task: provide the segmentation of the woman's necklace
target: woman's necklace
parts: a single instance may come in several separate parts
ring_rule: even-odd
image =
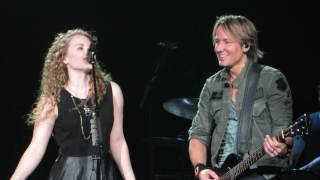
[[[84,139],[86,140],[90,139],[90,135],[91,137],[90,132],[89,135],[86,136],[84,131],[83,122],[83,118],[82,116],[79,108],[78,105],[77,106],[74,98],[73,95],[70,95],[71,98],[76,110],[77,110],[78,114],[79,114],[80,120],[81,131]],[[92,114],[92,110],[88,107],[85,105],[84,106],[84,111],[86,116],[91,116]]]

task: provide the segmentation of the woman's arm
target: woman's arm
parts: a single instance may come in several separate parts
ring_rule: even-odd
[[[54,125],[55,120],[58,112],[57,107],[51,108],[51,103],[44,103],[44,107],[39,117],[40,118],[34,125],[33,134],[31,142],[21,158],[17,167],[10,180],[23,180],[27,178],[36,168],[39,164],[46,150]]]
[[[114,121],[111,133],[110,140],[111,153],[123,177],[127,180],[135,180],[135,178],[133,170],[131,164],[128,147],[124,136],[123,129],[123,97],[122,92],[120,88],[116,83],[112,82],[111,83],[113,93],[113,97],[114,117]]]

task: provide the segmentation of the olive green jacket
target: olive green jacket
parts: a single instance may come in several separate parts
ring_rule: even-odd
[[[291,92],[286,77],[277,69],[267,66],[263,66],[260,75],[256,90],[252,113],[251,145],[248,151],[249,154],[253,152],[258,148],[263,145],[264,136],[267,134],[275,136],[279,134],[281,130],[287,127],[292,121],[292,101]],[[192,122],[192,124],[189,130],[189,139],[195,138],[199,140],[209,148],[211,146],[211,165],[216,167],[216,159],[218,151],[221,145],[222,140],[225,133],[229,111],[228,106],[231,96],[230,88],[226,85],[228,77],[227,70],[224,68],[212,76],[207,79],[200,95],[198,106],[198,110]],[[248,61],[238,77],[231,84],[239,88],[236,101],[238,109],[240,113],[246,84],[246,77],[249,69],[253,63],[252,61]],[[276,157],[272,158],[266,155],[256,162],[255,166],[276,166],[285,168],[289,166],[289,159]]]

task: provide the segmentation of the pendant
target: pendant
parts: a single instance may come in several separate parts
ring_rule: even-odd
[[[89,107],[88,108],[85,104],[84,107],[83,107],[85,115],[88,117],[92,115],[92,111]]]

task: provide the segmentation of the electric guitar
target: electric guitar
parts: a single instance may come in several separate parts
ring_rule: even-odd
[[[249,155],[246,159],[242,160],[241,156],[234,154],[230,154],[226,159],[221,168],[216,168],[212,169],[217,173],[221,180],[232,180],[239,176],[240,175],[246,170],[254,163],[258,160],[265,155],[264,149],[261,145],[256,151]],[[300,116],[297,121],[290,125],[285,129],[282,130],[280,134],[276,137],[280,142],[284,142],[285,137],[293,137],[297,135],[304,135],[308,134],[308,130],[311,124],[310,116],[306,114],[305,114],[301,116]]]

